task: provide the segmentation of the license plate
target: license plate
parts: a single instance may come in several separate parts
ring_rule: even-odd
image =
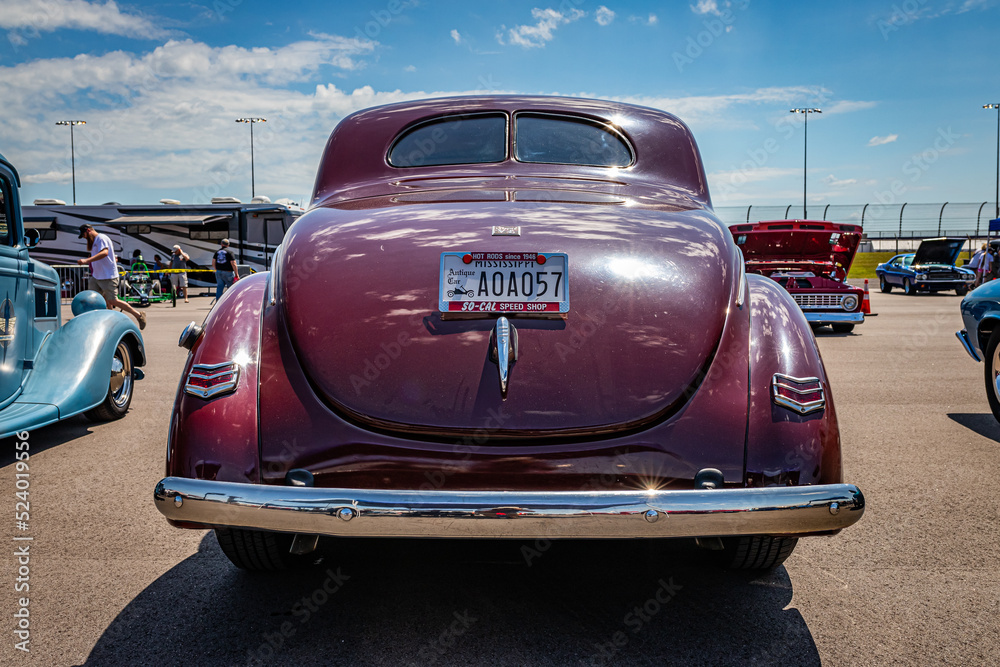
[[[442,312],[532,313],[565,313],[569,311],[568,279],[568,257],[566,253],[502,252],[444,252],[441,256],[439,284],[439,307]]]

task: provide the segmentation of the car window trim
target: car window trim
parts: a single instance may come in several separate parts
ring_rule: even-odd
[[[511,117],[508,112],[501,110],[488,110],[469,113],[454,113],[446,115],[441,115],[423,119],[410,124],[405,127],[395,136],[385,154],[384,160],[387,165],[394,169],[413,169],[471,165],[500,164],[509,160],[512,156],[511,139]],[[449,119],[470,118],[477,116],[501,116],[504,120],[504,156],[500,161],[482,162],[467,162],[432,165],[402,166],[394,165],[390,160],[390,156],[399,142],[421,127],[430,124],[445,122]]]
[[[510,151],[511,159],[522,164],[545,164],[571,166],[594,167],[608,169],[628,169],[635,165],[637,158],[634,146],[625,133],[613,124],[606,120],[577,114],[550,112],[527,110],[513,112],[511,132],[512,136]],[[630,155],[630,162],[624,166],[615,166],[591,164],[544,162],[536,162],[520,160],[517,156],[517,118],[523,115],[548,117],[566,119],[576,122],[584,122],[600,128],[615,136],[624,143]]]

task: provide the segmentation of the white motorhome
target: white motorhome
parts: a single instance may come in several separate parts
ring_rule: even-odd
[[[266,203],[243,204],[238,202],[189,205],[174,203],[141,206],[112,204],[93,206],[75,206],[52,200],[36,200],[35,205],[22,207],[25,228],[38,230],[42,242],[32,251],[32,256],[49,264],[72,265],[80,258],[88,256],[86,240],[78,238],[80,225],[88,223],[111,238],[120,264],[127,267],[138,253],[151,265],[156,254],[168,263],[173,245],[178,244],[190,256],[189,269],[211,269],[213,252],[217,250],[221,239],[229,238],[238,263],[259,271],[268,270],[274,251],[295,219],[303,212],[296,207]],[[214,279],[197,281],[214,285]]]

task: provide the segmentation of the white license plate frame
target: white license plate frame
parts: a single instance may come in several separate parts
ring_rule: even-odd
[[[439,308],[442,313],[488,313],[529,315],[533,314],[544,315],[569,312],[569,261],[567,253],[506,252],[500,251],[466,251],[462,252],[442,252],[439,271]]]

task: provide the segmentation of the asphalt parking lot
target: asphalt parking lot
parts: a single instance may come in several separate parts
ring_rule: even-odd
[[[703,567],[701,551],[641,542],[530,544],[379,541],[351,542],[324,547],[321,567],[300,575],[251,575],[232,568],[210,533],[169,528],[152,504],[152,489],[162,476],[167,420],[186,352],[175,345],[182,326],[207,314],[209,299],[148,308],[146,379],[138,383],[131,411],[122,421],[94,425],[81,417],[31,433],[31,530],[15,531],[12,442],[4,444],[0,496],[10,509],[0,531],[10,546],[15,536],[30,535],[30,593],[14,593],[17,565],[10,549],[0,570],[4,624],[0,663],[52,665],[410,665],[735,664],[781,665],[1000,664],[1000,481],[1000,428],[990,414],[983,389],[983,365],[972,362],[953,335],[961,326],[958,296],[871,294],[876,316],[849,335],[819,334],[841,426],[845,477],[862,488],[869,504],[863,521],[836,537],[803,539],[787,564],[770,573],[750,576]],[[18,597],[30,597],[30,655],[16,650],[13,614]]]

